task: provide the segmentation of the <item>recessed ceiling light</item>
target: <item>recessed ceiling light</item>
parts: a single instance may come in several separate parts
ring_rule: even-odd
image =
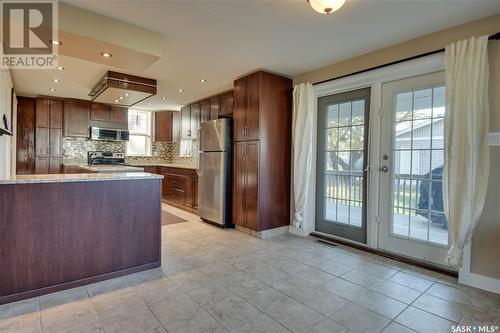
[[[207,80],[202,78],[203,79],[198,80],[202,83],[206,83]]]
[[[59,79],[55,78],[52,80],[54,83],[59,83]]]
[[[183,92],[185,90],[181,89],[178,89],[178,92]]]
[[[64,70],[64,67],[60,66],[57,66],[56,68],[61,71]]]
[[[124,96],[129,96],[129,93],[125,93]]]
[[[160,99],[164,100],[168,99],[164,96]]]
[[[122,96],[120,96],[119,99],[122,100],[125,98]]]
[[[63,43],[61,41],[55,40],[50,40],[50,42],[54,45],[62,45]]]
[[[106,58],[108,58],[112,57],[112,54],[107,52],[101,52],[100,55]]]
[[[120,101],[117,99],[115,99],[114,102],[117,103]]]
[[[51,88],[48,90],[55,92],[56,90],[57,89]]]

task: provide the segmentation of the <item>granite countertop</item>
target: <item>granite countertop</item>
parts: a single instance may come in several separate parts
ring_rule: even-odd
[[[128,165],[135,166],[159,166],[177,168],[189,169],[193,169],[193,170],[197,169],[196,164],[192,163],[174,163],[166,161],[128,161],[126,162]]]
[[[79,165],[80,168],[88,171],[100,173],[111,173],[132,172],[144,172],[143,168],[137,166],[117,165]]]
[[[108,181],[137,180],[143,180],[162,179],[164,176],[141,172],[127,172],[125,173],[96,173],[74,174],[48,174],[20,175],[0,177],[0,185],[15,184],[24,184],[47,183],[85,182]]]

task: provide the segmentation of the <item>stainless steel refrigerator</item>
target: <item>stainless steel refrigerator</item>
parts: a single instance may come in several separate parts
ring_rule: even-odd
[[[231,206],[231,119],[219,119],[201,123],[198,138],[198,156],[197,161],[198,183],[198,214],[204,220],[218,225],[224,227],[231,227],[233,226],[230,220]]]

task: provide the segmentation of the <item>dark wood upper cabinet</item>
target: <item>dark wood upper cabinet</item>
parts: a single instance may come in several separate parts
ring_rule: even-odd
[[[36,119],[35,124],[36,128],[44,127],[45,128],[49,128],[50,126],[50,100],[46,98],[37,98],[36,101]]]
[[[196,103],[191,105],[191,133],[190,137],[193,138],[197,138],[198,134],[198,131],[200,123],[200,114],[201,110],[200,109],[200,103]]]
[[[220,100],[220,96],[215,96],[210,99],[210,120],[213,120],[218,119],[219,113]]]
[[[63,158],[62,147],[63,107],[64,103],[62,99],[37,98],[36,103],[36,119],[35,123],[36,127],[35,134],[35,173],[45,174],[50,173],[60,173],[62,165],[62,156]]]
[[[290,218],[291,134],[292,106],[292,80],[281,76],[261,71],[239,79],[234,82],[235,107],[233,113],[234,158],[233,181],[233,222],[253,230],[262,231],[288,225]]]
[[[245,140],[245,135],[246,117],[248,104],[247,99],[248,99],[247,88],[247,79],[248,78],[244,77],[239,79],[234,82],[234,110],[232,115],[233,121],[233,137],[234,141],[241,141]]]
[[[50,102],[50,110],[49,114],[50,122],[50,128],[53,129],[62,129],[63,127],[63,109],[64,101],[59,99],[51,99]]]
[[[220,95],[220,103],[218,116],[230,116],[233,114],[234,102],[234,98],[233,91],[229,91]]]
[[[181,112],[176,111],[172,111],[172,141],[175,142],[180,142],[181,138]]]
[[[173,114],[179,112],[167,111],[162,112],[154,112],[155,126],[155,133],[154,137],[155,141],[159,141],[170,142],[174,141],[174,137],[175,139],[178,134],[174,132]]]
[[[89,138],[89,124],[91,109],[91,103],[87,101],[79,100],[66,100],[64,103],[64,136],[69,137],[78,137]]]
[[[200,120],[201,123],[211,120],[211,101],[209,100],[205,100],[200,102],[201,113]]]
[[[16,143],[16,174],[31,174],[35,173],[35,123],[36,99],[27,97],[17,97],[18,104],[17,105],[17,120]]]
[[[181,108],[181,138],[184,139],[189,139],[191,136],[191,110],[190,106],[186,106]]]
[[[245,140],[255,140],[259,139],[259,122],[260,114],[259,116],[260,106],[260,84],[262,72],[258,72],[248,76],[247,79],[247,101],[245,131]],[[273,101],[269,101],[269,103],[265,103],[266,107],[272,107]],[[269,89],[273,89],[270,86]],[[264,97],[264,93],[262,96]]]
[[[110,121],[113,122],[124,124],[128,124],[128,108],[125,107],[111,106],[110,111]]]
[[[111,109],[110,105],[99,103],[91,103],[91,120],[96,121],[110,121],[110,113]]]

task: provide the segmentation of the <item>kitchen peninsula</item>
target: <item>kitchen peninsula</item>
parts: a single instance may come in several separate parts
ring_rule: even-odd
[[[98,173],[78,174],[22,175],[0,178],[0,304],[70,288],[161,266],[161,176],[140,172],[129,173]]]

